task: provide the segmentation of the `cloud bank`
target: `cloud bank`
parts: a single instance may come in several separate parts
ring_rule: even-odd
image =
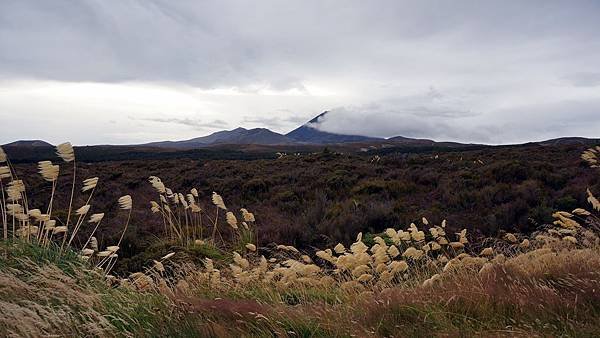
[[[96,0],[68,1],[7,0],[0,3],[0,143],[25,138],[43,138],[54,142],[66,137],[76,143],[123,143],[186,138],[228,127],[268,127],[283,133],[327,109],[335,113],[319,127],[325,130],[380,136],[400,135],[472,142],[508,143],[568,135],[597,136],[600,111],[600,44],[598,40],[600,4],[595,1],[374,1],[206,1],[128,0],[109,2]]]

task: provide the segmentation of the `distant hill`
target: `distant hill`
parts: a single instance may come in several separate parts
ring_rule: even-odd
[[[241,127],[228,131],[222,131],[216,132],[207,136],[180,141],[175,141],[155,142],[144,145],[147,146],[175,148],[198,148],[221,144],[247,144],[268,145],[289,144],[294,142],[285,136],[265,128],[246,129]]]
[[[329,112],[325,111],[305,124],[286,134],[287,137],[297,142],[317,144],[345,143],[354,142],[360,142],[379,141],[384,139],[357,135],[347,135],[325,132],[317,129],[318,122]]]
[[[592,139],[580,137],[562,137],[564,138],[559,138],[538,142],[534,142],[541,145],[596,145],[600,144],[600,139]]]
[[[3,147],[53,147],[53,145],[47,142],[40,140],[20,140],[13,142],[3,145]]]

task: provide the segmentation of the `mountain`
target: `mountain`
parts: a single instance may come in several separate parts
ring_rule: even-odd
[[[19,140],[3,145],[3,147],[53,147],[53,145],[47,142],[40,140]]]
[[[180,141],[153,142],[145,145],[149,146],[173,148],[195,148],[221,144],[247,144],[270,145],[290,144],[294,141],[285,136],[265,128],[246,129],[241,127],[227,131],[220,131],[206,136]]]
[[[314,126],[329,112],[325,111],[308,122],[285,135],[289,138],[297,142],[317,144],[345,143],[352,142],[360,142],[379,141],[384,139],[355,135],[349,135],[337,134],[318,130]]]
[[[560,138],[552,139],[539,142],[534,142],[541,145],[584,145],[588,146],[592,145],[596,145],[600,143],[600,139],[593,139],[581,137],[564,137]]]

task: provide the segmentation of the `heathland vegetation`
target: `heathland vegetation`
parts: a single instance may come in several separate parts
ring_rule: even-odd
[[[600,147],[581,150],[579,146],[503,148],[498,150],[368,156],[345,155],[327,151],[315,154],[281,156],[277,160],[199,162],[194,160],[87,164],[77,162],[74,149],[67,143],[57,146],[60,163],[38,162],[39,177],[26,164],[14,166],[0,150],[0,178],[2,194],[2,244],[0,248],[0,334],[8,336],[339,336],[407,336],[456,335],[591,336],[600,333],[600,203],[594,195],[598,190]]]

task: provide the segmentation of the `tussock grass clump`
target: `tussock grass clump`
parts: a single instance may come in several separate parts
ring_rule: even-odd
[[[0,220],[2,224],[2,238],[6,240],[10,239],[14,241],[18,239],[38,245],[43,248],[49,249],[57,243],[60,247],[59,251],[62,255],[72,249],[79,251],[81,260],[86,261],[97,268],[102,268],[107,275],[116,262],[118,256],[117,252],[128,226],[133,204],[132,198],[128,195],[121,197],[118,201],[120,209],[128,211],[128,217],[123,229],[121,237],[116,245],[108,245],[105,250],[100,251],[95,235],[105,214],[101,213],[95,213],[88,217],[93,207],[92,200],[99,181],[98,176],[85,179],[81,188],[81,195],[87,196],[85,204],[73,210],[73,202],[75,194],[77,169],[75,152],[71,144],[67,142],[56,146],[56,155],[67,164],[72,163],[73,177],[68,205],[65,220],[57,217],[55,202],[57,183],[60,177],[60,165],[54,164],[50,161],[39,161],[38,170],[43,180],[51,184],[51,192],[44,210],[31,208],[28,199],[28,192],[23,180],[19,179],[18,175],[4,151],[0,149]],[[74,241],[82,228],[87,225],[93,226],[93,230],[82,247],[73,248]]]
[[[169,335],[174,328],[169,327],[168,320],[178,321],[175,317],[171,318],[167,298],[158,294],[144,294],[129,288],[110,288],[101,271],[91,270],[88,265],[81,261],[75,252],[61,253],[58,246],[43,248],[36,244],[18,240],[13,242],[5,242],[0,245],[0,305],[0,336],[36,337],[51,336],[78,337],[103,337]]]

